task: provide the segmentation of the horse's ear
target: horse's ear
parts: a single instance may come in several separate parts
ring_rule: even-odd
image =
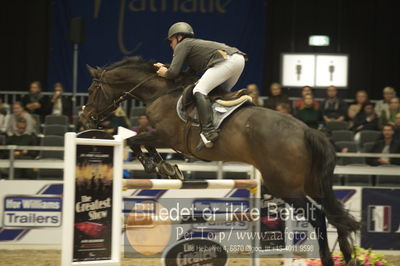
[[[89,73],[92,77],[95,77],[96,71],[97,73],[96,69],[88,65],[86,65],[86,67]]]

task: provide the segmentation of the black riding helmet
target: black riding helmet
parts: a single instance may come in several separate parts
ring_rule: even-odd
[[[192,26],[185,22],[177,22],[170,27],[168,31],[168,35],[167,40],[172,37],[178,34],[180,34],[186,37],[194,37],[194,32]]]

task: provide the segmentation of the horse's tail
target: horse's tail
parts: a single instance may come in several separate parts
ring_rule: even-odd
[[[332,144],[328,141],[327,137],[320,132],[311,128],[307,128],[304,133],[306,142],[308,145],[312,155],[312,170],[311,174],[316,185],[319,185],[320,191],[321,204],[328,220],[330,224],[334,225],[337,229],[339,246],[347,262],[350,258],[351,260],[352,248],[349,242],[350,233],[358,231],[360,227],[360,223],[356,221],[354,217],[347,212],[339,201],[335,198],[332,187],[334,172],[336,161],[335,151]]]

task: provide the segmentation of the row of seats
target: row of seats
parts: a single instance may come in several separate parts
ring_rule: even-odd
[[[345,121],[330,121],[325,123],[325,126],[328,131],[341,130],[347,130],[351,127],[350,126],[349,122]]]
[[[335,175],[333,185],[337,185],[338,186],[342,185],[349,186],[371,186],[376,185],[374,186],[389,187],[400,187],[400,176],[396,176],[376,175],[377,176],[371,175]]]
[[[64,136],[65,133],[69,131],[73,131],[75,127],[70,125],[68,116],[62,115],[49,115],[45,116],[44,123],[42,124],[40,123],[40,119],[39,115],[35,114],[31,114],[33,118],[34,118],[36,122],[35,127],[36,125],[36,132],[41,133],[45,135],[51,135]]]
[[[379,139],[382,135],[380,131],[372,130],[364,130],[359,132],[360,136],[359,137],[359,142],[361,146],[366,143],[369,142],[374,142]],[[333,130],[331,133],[332,140],[336,143],[338,141],[354,141],[354,132],[349,130]]]

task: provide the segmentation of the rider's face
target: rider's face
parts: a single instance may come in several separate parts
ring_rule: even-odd
[[[176,36],[173,36],[173,37],[169,39],[170,45],[170,47],[174,50],[177,44],[177,40]]]

